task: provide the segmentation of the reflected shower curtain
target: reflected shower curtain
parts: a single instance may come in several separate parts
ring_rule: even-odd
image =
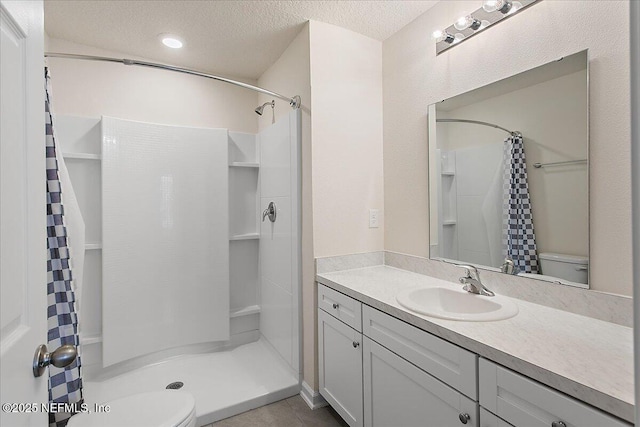
[[[48,71],[45,67],[45,85],[46,89],[45,110],[46,135],[47,215],[47,287],[48,347],[50,352],[63,345],[72,344],[79,350],[78,320],[75,304],[75,295],[72,286],[72,277],[70,249],[67,240],[67,232],[64,208],[62,198],[61,178],[56,153],[57,149],[54,135],[49,96],[50,92]],[[79,353],[77,357],[67,368],[57,368],[52,365],[49,366],[49,403],[73,403],[80,405],[82,401],[82,380],[80,372],[81,362]],[[69,419],[74,414],[71,412],[51,412],[49,416],[49,427],[65,427]]]
[[[539,274],[539,268],[528,183],[523,138],[520,134],[509,137],[505,140],[504,151],[504,193],[503,216],[503,245],[505,258],[513,261],[518,272]]]

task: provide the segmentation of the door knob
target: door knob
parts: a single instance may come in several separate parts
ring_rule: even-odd
[[[34,355],[33,366],[33,373],[35,377],[41,376],[44,372],[46,367],[51,364],[52,365],[61,368],[70,365],[76,358],[77,354],[77,350],[75,346],[70,344],[61,346],[52,352],[48,352],[47,346],[43,344],[38,347]]]

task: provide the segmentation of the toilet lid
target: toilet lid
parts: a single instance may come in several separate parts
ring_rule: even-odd
[[[94,408],[92,402],[87,407],[93,413],[83,413],[73,416],[67,425],[69,427],[128,427],[174,427],[180,425],[188,418],[195,415],[195,401],[192,395],[184,391],[167,390],[163,391],[142,393],[124,397],[105,403],[111,410],[107,413],[99,413],[93,412]]]

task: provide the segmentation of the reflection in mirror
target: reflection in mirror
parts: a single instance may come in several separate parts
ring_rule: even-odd
[[[553,62],[429,106],[430,197],[431,235],[430,257],[458,263],[462,262],[503,272],[587,288],[589,273],[588,110],[588,59],[586,50]]]

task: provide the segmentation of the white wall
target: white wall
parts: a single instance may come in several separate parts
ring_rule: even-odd
[[[436,102],[588,48],[590,59],[590,209],[591,285],[593,289],[627,295],[631,293],[630,137],[629,112],[629,10],[627,1],[574,2],[557,0],[541,2],[436,57],[434,43],[429,34],[435,29],[446,27],[466,10],[478,8],[477,1],[441,2],[383,43],[384,101],[385,249],[427,257],[429,248],[428,215],[427,106]]]
[[[258,85],[289,96],[298,95],[302,96],[302,189],[303,361],[304,379],[312,389],[317,389],[316,332],[316,289],[314,279],[314,257],[383,250],[383,219],[382,118],[382,46],[380,42],[336,26],[314,21],[310,21],[279,59],[259,78]],[[380,228],[370,229],[368,225],[368,209],[380,209]],[[275,118],[290,111],[286,103],[276,100]],[[260,128],[274,120],[268,107],[260,120]],[[271,100],[269,96],[260,95],[260,104]]]
[[[257,123],[254,111],[258,101],[257,93],[242,88],[200,77],[154,69],[101,62],[51,58],[46,59],[52,76],[53,100],[56,114],[99,118],[103,115],[134,120],[173,125],[219,128],[227,128],[234,131],[257,133]],[[132,56],[119,52],[107,51],[54,38],[48,38],[48,51],[128,58]],[[242,80],[251,85],[256,81]]]
[[[103,146],[101,162],[102,176],[102,259],[103,271],[102,306],[103,367],[171,348],[207,342],[226,341],[230,339],[229,326],[229,212],[219,207],[228,205],[229,196],[228,175],[228,133],[226,129],[216,129],[155,125],[105,117],[102,121]]]
[[[302,359],[303,377],[315,388],[315,355],[316,351],[315,332],[315,307],[316,303],[313,243],[313,227],[311,171],[312,167],[311,152],[311,92],[310,75],[309,26],[306,25],[279,58],[258,80],[258,86],[289,96],[299,95],[302,101],[301,112],[301,138],[302,216],[301,220],[302,250],[302,329],[303,351]],[[273,119],[278,120],[292,110],[286,101],[276,100],[274,114],[270,108],[265,108],[264,115],[259,117],[259,126],[261,130],[272,123]],[[271,97],[260,94],[259,104],[271,101]]]
[[[382,44],[378,41],[333,25],[311,21],[310,28],[312,106],[313,173],[314,247],[316,257],[321,257],[383,250],[384,245],[384,214],[382,123]],[[369,228],[369,209],[380,209],[380,228]]]
[[[276,123],[261,131],[258,136],[260,151],[260,211],[264,211],[273,201],[277,215],[273,223],[268,217],[261,221],[259,229],[260,237],[259,244],[261,284],[260,291],[261,303],[260,333],[265,337],[292,368],[297,376],[300,372],[299,330],[300,320],[299,304],[300,286],[300,250],[299,187],[298,156],[299,152],[299,111],[290,111],[287,115],[279,119]]]

